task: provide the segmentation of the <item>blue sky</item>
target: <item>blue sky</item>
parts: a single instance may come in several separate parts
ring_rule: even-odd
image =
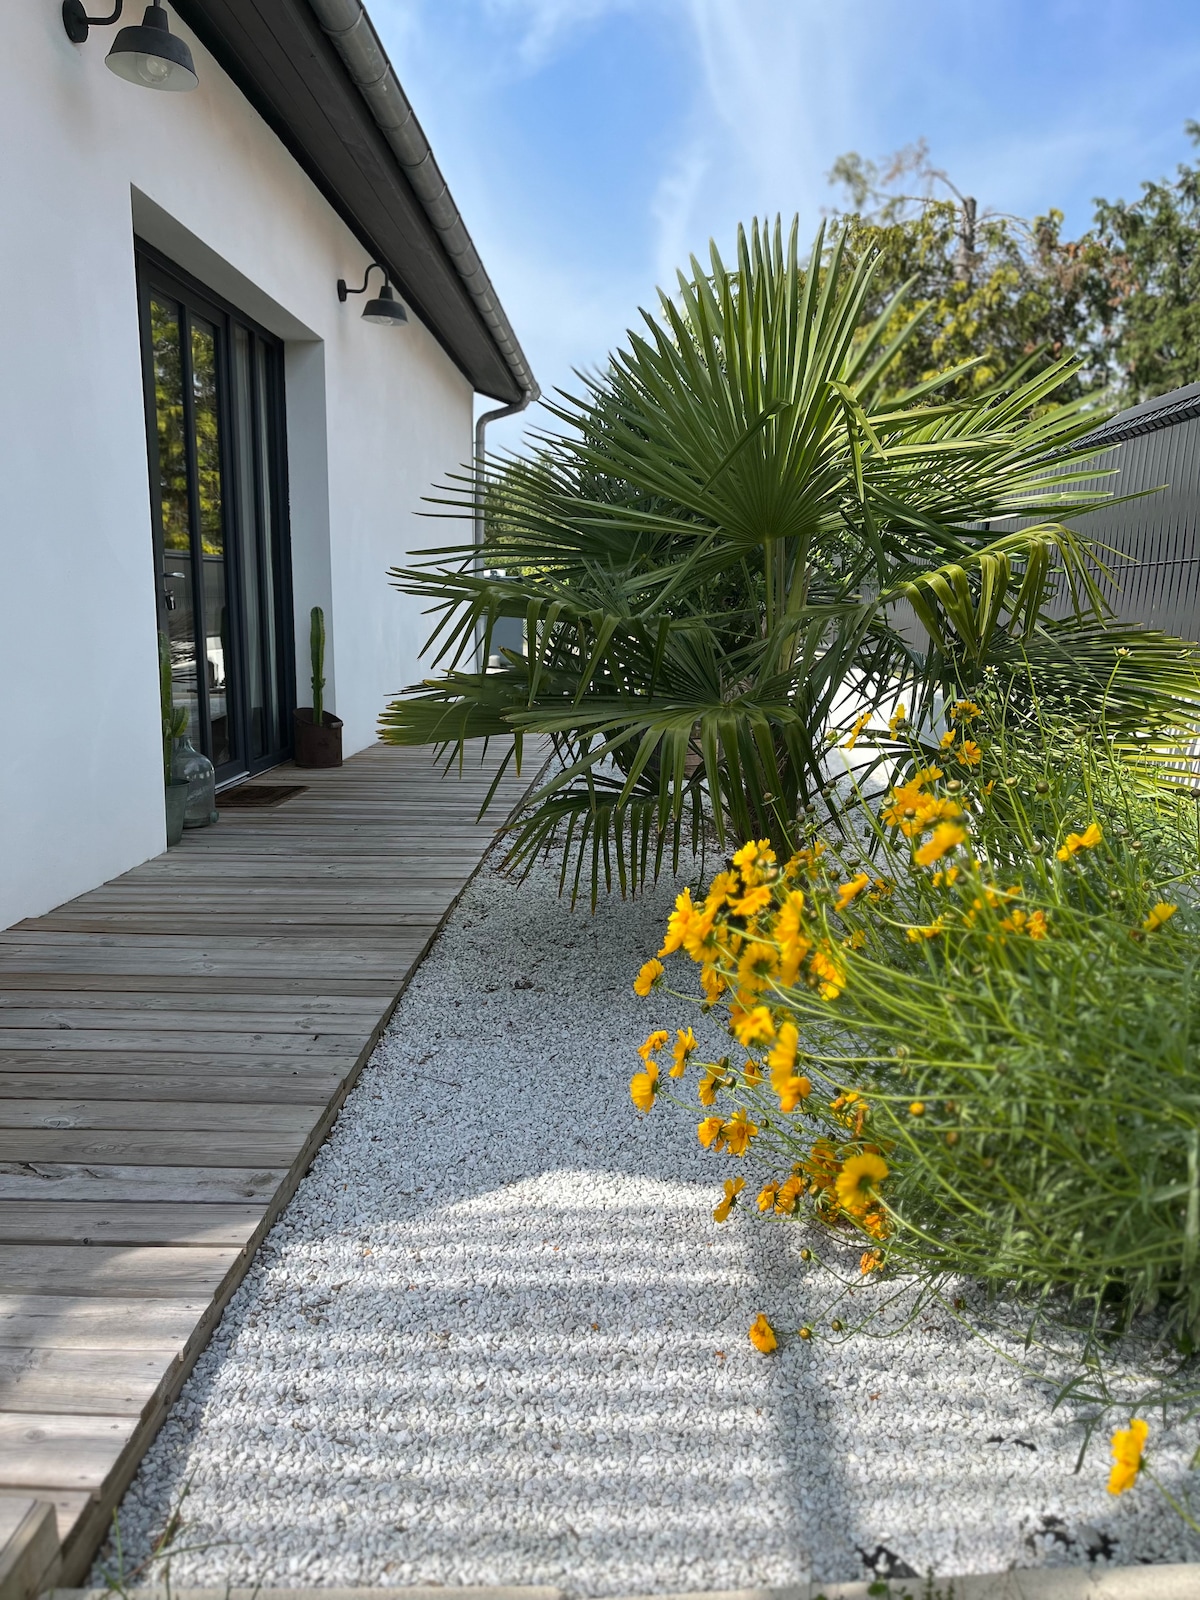
[[[1058,205],[1073,233],[1089,224],[1094,196],[1133,198],[1143,178],[1167,175],[1192,150],[1182,124],[1200,116],[1200,7],[1190,0],[795,0],[369,0],[374,19],[544,390],[571,383],[571,368],[599,363],[690,252],[729,246],[739,219],[798,211],[807,234],[837,197],[825,177],[836,156],[852,148],[877,158],[924,136],[935,162],[984,207],[1029,215]],[[517,446],[521,428],[504,422],[491,430],[491,446]]]

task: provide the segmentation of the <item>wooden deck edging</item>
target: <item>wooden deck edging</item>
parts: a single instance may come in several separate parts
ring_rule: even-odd
[[[0,933],[0,1501],[53,1503],[62,1545],[61,1584],[82,1579],[126,1487],[262,1240],[297,1188],[406,988],[507,817],[527,792],[541,757],[531,750],[522,777],[507,773],[487,822],[474,820],[500,757],[468,763],[462,780],[442,779],[427,753],[376,746],[331,772],[275,768],[262,782],[302,782],[307,790],[275,809],[225,812],[218,827],[186,834],[182,845],[48,914]]]

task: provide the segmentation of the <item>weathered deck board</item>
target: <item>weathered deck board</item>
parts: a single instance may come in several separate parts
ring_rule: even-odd
[[[375,748],[337,770],[303,772],[306,791],[277,809],[224,811],[219,827],[186,835],[180,847],[54,911],[0,933],[0,1491],[33,1493],[58,1505],[67,1583],[80,1579],[126,1484],[270,1223],[291,1196],[417,962],[538,766],[534,750],[521,778],[510,771],[486,823],[475,820],[499,758],[443,779],[426,753]]]

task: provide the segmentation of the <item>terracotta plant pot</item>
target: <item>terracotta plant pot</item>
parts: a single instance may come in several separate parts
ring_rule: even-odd
[[[339,767],[342,763],[342,721],[330,712],[324,712],[322,726],[314,726],[312,708],[296,708],[294,715],[295,764],[300,767],[317,768]]]

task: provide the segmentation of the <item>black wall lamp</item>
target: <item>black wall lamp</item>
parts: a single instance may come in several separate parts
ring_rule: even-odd
[[[363,320],[386,326],[394,326],[408,322],[407,313],[402,303],[395,297],[386,268],[377,262],[372,262],[367,269],[362,287],[351,290],[344,279],[337,280],[338,300],[344,304],[349,295],[365,293],[371,270],[379,270],[383,276],[384,281],[377,298],[367,301],[362,313]]]
[[[117,35],[106,58],[106,65],[119,77],[138,85],[167,91],[187,91],[197,87],[198,79],[190,50],[184,41],[170,33],[167,12],[155,1],[146,8],[141,25],[123,27]],[[112,14],[104,17],[88,17],[83,0],[63,0],[62,17],[65,31],[73,43],[85,43],[91,26],[109,26],[121,19],[124,0],[116,0]]]

